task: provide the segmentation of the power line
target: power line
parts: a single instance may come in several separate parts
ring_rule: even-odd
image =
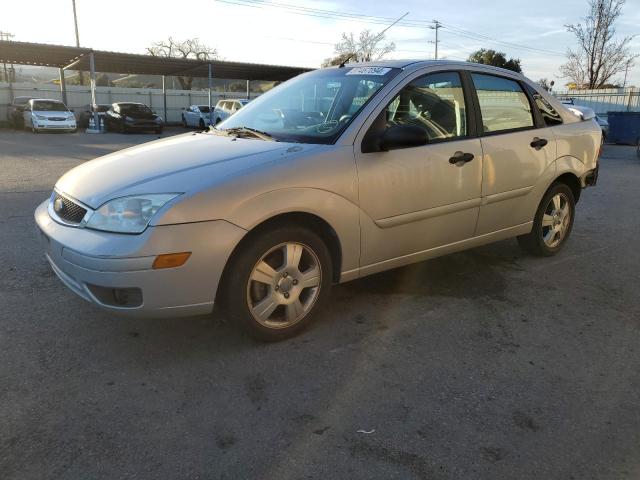
[[[387,24],[395,19],[394,18],[368,15],[352,12],[342,12],[301,6],[278,2],[267,2],[263,0],[217,0],[218,2],[240,6],[256,8],[276,8],[292,14],[327,19],[334,19],[354,21],[369,24]],[[538,48],[497,39],[486,35],[466,30],[461,27],[438,22],[439,28],[447,28],[453,35],[483,42],[488,42],[518,50],[524,50],[532,52],[558,56],[566,56],[563,53],[546,49]],[[434,28],[434,21],[420,20],[403,20],[396,25],[408,28]]]

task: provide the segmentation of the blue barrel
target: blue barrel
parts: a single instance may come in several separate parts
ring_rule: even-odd
[[[640,112],[608,112],[607,117],[609,125],[609,133],[607,137],[608,142],[619,144],[634,145],[640,144]]]

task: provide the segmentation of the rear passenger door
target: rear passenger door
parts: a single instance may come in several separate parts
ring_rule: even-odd
[[[556,142],[552,131],[543,122],[539,114],[532,104],[532,99],[525,84],[514,79],[491,74],[472,72],[471,77],[475,92],[476,110],[483,152],[482,203],[476,231],[476,235],[486,234],[532,221],[538,199],[535,187],[556,158]]]

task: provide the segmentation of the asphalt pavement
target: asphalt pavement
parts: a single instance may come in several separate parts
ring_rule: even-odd
[[[240,334],[219,315],[186,319],[134,320],[105,314],[67,290],[46,263],[35,230],[32,211],[49,194],[57,178],[70,168],[92,158],[158,137],[154,135],[33,134],[0,129],[0,479],[55,479],[638,479],[640,474],[640,161],[632,147],[605,146],[598,185],[582,193],[571,239],[559,256],[543,259],[528,256],[509,240],[336,286],[330,306],[313,327],[299,337],[277,344],[259,344]]]

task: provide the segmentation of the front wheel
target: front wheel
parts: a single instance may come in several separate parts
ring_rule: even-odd
[[[247,239],[241,249],[230,262],[225,275],[227,284],[223,285],[225,306],[230,318],[248,334],[261,341],[276,341],[291,337],[307,327],[329,294],[332,282],[332,264],[329,251],[323,240],[312,231],[296,226],[287,226],[264,231]]]
[[[542,256],[551,256],[557,253],[565,244],[571,233],[575,215],[575,199],[572,191],[565,183],[555,183],[546,193],[539,206],[534,219],[532,231],[526,235],[519,236],[518,241],[525,250],[535,255]]]

